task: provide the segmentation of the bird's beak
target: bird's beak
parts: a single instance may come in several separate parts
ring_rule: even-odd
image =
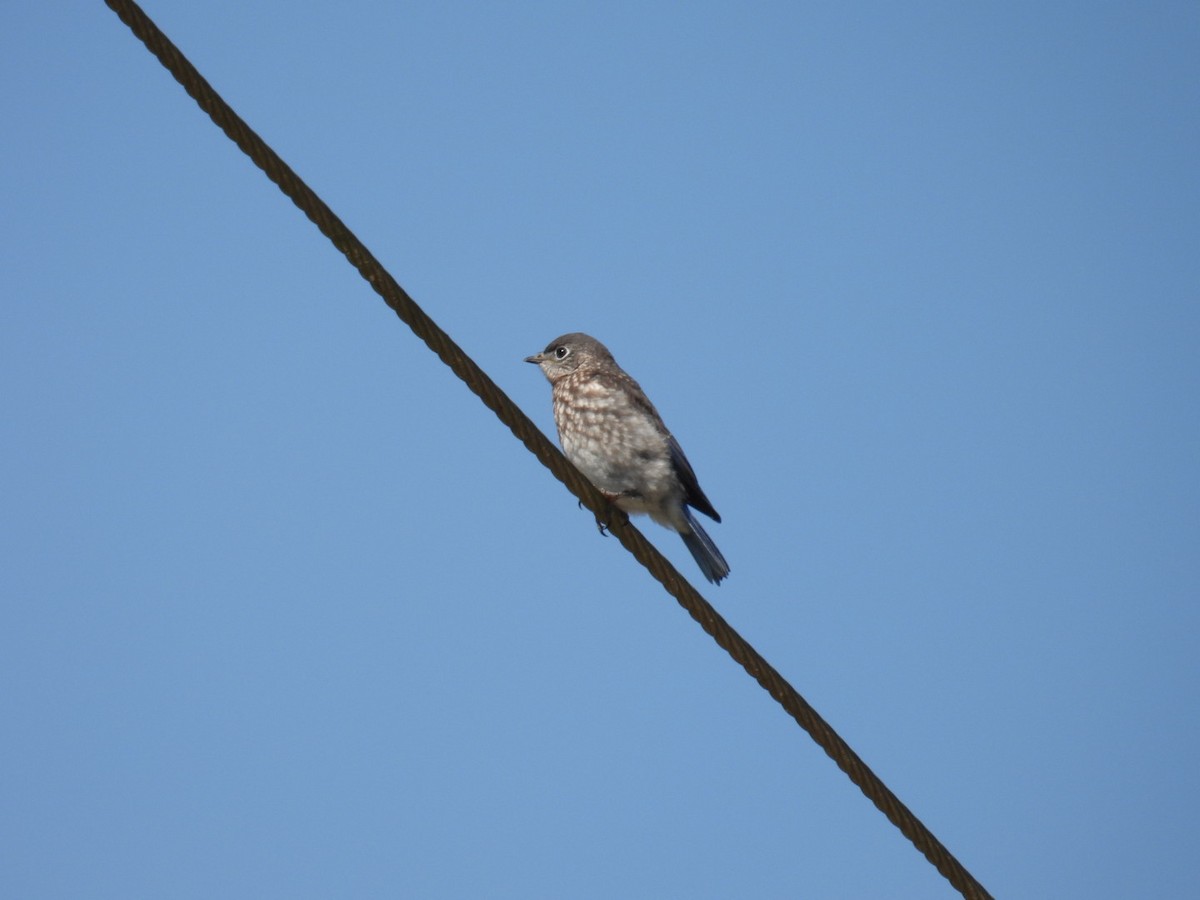
[[[524,361],[528,363],[536,364],[540,364],[543,358],[543,354],[539,354],[531,356],[525,358]]]

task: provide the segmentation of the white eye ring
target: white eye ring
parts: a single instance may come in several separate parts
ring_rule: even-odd
[[[555,347],[554,354],[555,358],[561,360],[567,357],[570,352],[569,348],[564,346]]]

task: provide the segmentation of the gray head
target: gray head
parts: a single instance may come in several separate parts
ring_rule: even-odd
[[[541,353],[525,358],[526,362],[537,364],[545,375],[552,383],[581,369],[615,364],[611,354],[605,346],[590,336],[582,333],[571,333],[556,338]]]

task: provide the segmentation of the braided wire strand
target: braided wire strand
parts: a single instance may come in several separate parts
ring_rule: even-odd
[[[214,122],[321,231],[411,330],[475,393],[543,465],[575,495],[709,635],[784,708],[864,794],[889,819],[962,895],[970,900],[990,900],[991,895],[898,798],[800,694],[703,598],[677,570],[562,454],[476,363],[426,314],[349,229],[298,175],[241,119],[133,0],[104,0]]]

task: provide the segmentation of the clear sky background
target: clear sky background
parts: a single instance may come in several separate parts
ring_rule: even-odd
[[[400,282],[549,434],[549,385],[523,358],[567,330],[593,333],[644,386],[683,445],[724,522],[710,531],[734,569],[719,590],[704,584],[680,540],[647,522],[643,529],[995,895],[1018,898],[1186,896],[1200,880],[1200,641],[1200,6],[1192,2],[516,4],[147,2],[145,8],[224,96],[362,238]],[[99,0],[9,5],[0,39],[0,228],[0,895],[16,898],[403,897],[949,898],[954,891],[761,689],[720,650],[388,310],[318,232],[215,127]]]

